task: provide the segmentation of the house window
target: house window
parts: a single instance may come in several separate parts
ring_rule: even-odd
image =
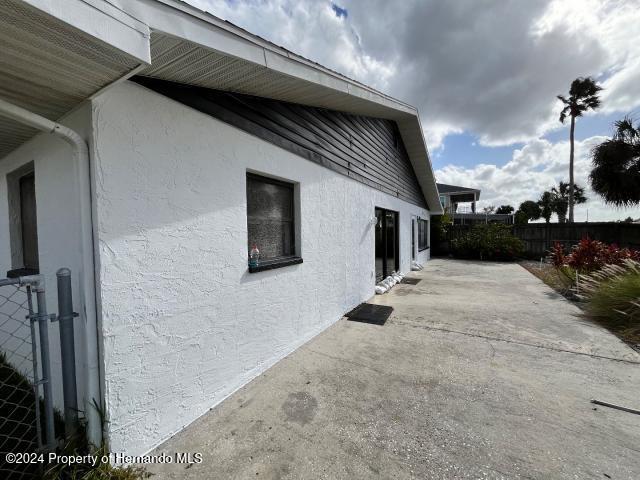
[[[439,197],[441,205],[444,208],[446,205],[446,197],[444,195],[440,195]]]
[[[418,218],[418,247],[419,251],[425,250],[425,249],[429,248],[429,221],[424,219]]]
[[[35,177],[32,162],[7,175],[10,237],[12,264],[12,270],[6,273],[10,277],[39,273],[39,262],[36,205]]]
[[[280,267],[302,262],[296,255],[295,232],[295,191],[294,184],[265,177],[247,172],[247,212],[248,234],[248,253],[255,245],[260,252],[259,267],[249,267],[251,272]]]

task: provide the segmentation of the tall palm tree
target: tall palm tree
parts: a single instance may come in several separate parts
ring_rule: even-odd
[[[563,102],[564,106],[559,118],[560,122],[563,124],[567,117],[571,118],[570,131],[570,158],[569,181],[569,197],[568,202],[569,218],[569,222],[574,222],[574,142],[575,124],[576,118],[582,116],[584,112],[590,109],[596,110],[600,105],[600,99],[597,94],[603,89],[590,77],[581,77],[574,80],[570,87],[569,94],[569,98],[559,95],[556,97]]]
[[[634,127],[632,120],[626,117],[622,120],[615,123],[616,130],[612,139],[607,140],[595,147],[592,152],[593,169],[589,177],[593,190],[604,198],[605,202],[618,206],[640,205],[640,126]]]
[[[558,187],[552,187],[550,192],[553,196],[553,211],[557,214],[559,223],[565,223],[567,219],[567,212],[569,205],[571,191],[570,184],[566,182],[560,181]],[[576,184],[573,189],[573,199],[576,204],[582,204],[588,200],[584,194],[584,189]]]

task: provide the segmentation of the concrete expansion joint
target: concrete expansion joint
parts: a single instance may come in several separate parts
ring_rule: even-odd
[[[600,359],[632,364],[640,365],[640,361],[637,361],[588,353],[553,347],[501,338],[452,330],[448,329],[423,325],[419,325],[393,320],[393,324],[422,329],[438,331],[479,338],[513,344],[548,350],[557,352],[566,353]]]

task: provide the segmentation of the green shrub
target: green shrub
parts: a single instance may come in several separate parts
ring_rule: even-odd
[[[436,242],[445,240],[447,237],[447,232],[449,228],[453,223],[452,219],[450,215],[445,213],[444,215],[431,216],[432,224],[431,231],[432,239]]]
[[[510,226],[502,224],[483,224],[476,225],[466,234],[452,241],[452,250],[455,257],[462,258],[486,260],[512,260],[523,255],[524,251],[524,243],[519,239],[512,235]]]

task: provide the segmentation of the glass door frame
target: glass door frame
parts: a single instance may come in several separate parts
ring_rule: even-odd
[[[381,239],[384,244],[380,246],[383,252],[382,261],[382,278],[378,274],[378,259],[377,255],[378,245],[374,245],[374,257],[376,269],[375,274],[377,282],[398,271],[400,262],[399,255],[400,251],[399,244],[399,212],[378,207],[375,207],[376,227],[374,234],[374,242],[377,243],[378,239],[378,228],[382,231]],[[387,230],[387,222],[388,214],[392,214],[394,221],[394,230],[393,234],[394,240],[393,251],[394,262],[393,269],[388,264],[389,254],[389,250]]]

